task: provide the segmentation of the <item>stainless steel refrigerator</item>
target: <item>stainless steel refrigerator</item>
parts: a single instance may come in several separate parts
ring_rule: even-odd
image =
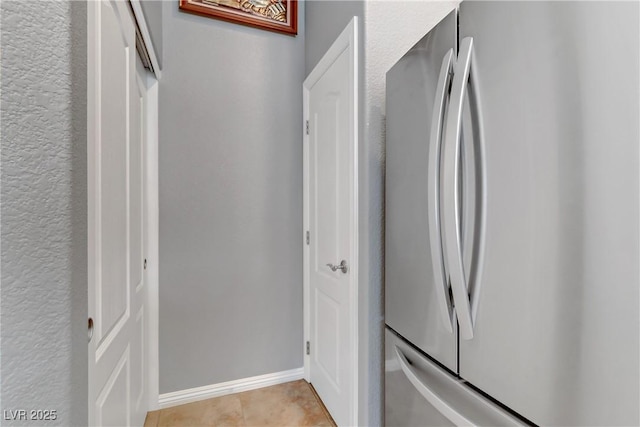
[[[640,425],[640,29],[639,2],[493,2],[465,1],[388,70],[386,83],[385,408],[386,425],[393,426],[536,424],[562,426]]]

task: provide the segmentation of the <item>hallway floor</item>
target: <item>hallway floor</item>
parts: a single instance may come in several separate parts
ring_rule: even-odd
[[[272,426],[277,427],[292,426],[300,426],[335,427],[333,420],[310,384],[303,380],[291,382],[240,393],[228,395],[151,412],[147,416],[144,427],[170,427],[223,426]]]

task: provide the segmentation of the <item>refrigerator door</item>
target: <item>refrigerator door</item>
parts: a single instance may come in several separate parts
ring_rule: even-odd
[[[538,425],[639,425],[639,281],[639,217],[640,64],[639,4],[635,2],[464,2],[460,6],[460,41],[473,36],[472,67],[475,71],[485,148],[486,216],[480,289],[472,339],[460,341],[460,376]]]
[[[438,185],[439,175],[439,133],[444,116],[436,112],[445,110],[450,75],[446,59],[455,57],[457,19],[455,10],[436,26],[387,72],[386,97],[386,209],[385,281],[386,323],[401,335],[453,371],[457,370],[456,324],[445,278],[439,227]],[[436,111],[434,125],[434,106]]]

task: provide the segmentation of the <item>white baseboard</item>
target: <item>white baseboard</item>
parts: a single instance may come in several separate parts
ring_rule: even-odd
[[[162,394],[159,397],[159,405],[160,409],[226,395],[260,388],[283,383],[304,378],[304,368],[298,368],[296,369],[257,376],[215,384],[184,390]]]

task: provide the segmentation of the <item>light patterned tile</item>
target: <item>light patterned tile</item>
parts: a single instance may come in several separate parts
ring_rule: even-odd
[[[237,395],[229,395],[220,397],[164,409],[160,411],[158,427],[199,427],[203,426],[220,427],[228,427],[245,426],[240,401]]]
[[[322,410],[308,384],[304,380],[300,380],[265,388],[246,392],[239,394],[245,421],[247,426],[271,426],[275,427],[292,426],[329,426],[333,425]]]
[[[296,426],[335,427],[333,421],[310,385],[303,380],[288,383],[265,388],[173,407],[149,413],[144,427],[198,427],[202,426],[233,427],[238,426],[265,427],[272,426],[276,427]]]

